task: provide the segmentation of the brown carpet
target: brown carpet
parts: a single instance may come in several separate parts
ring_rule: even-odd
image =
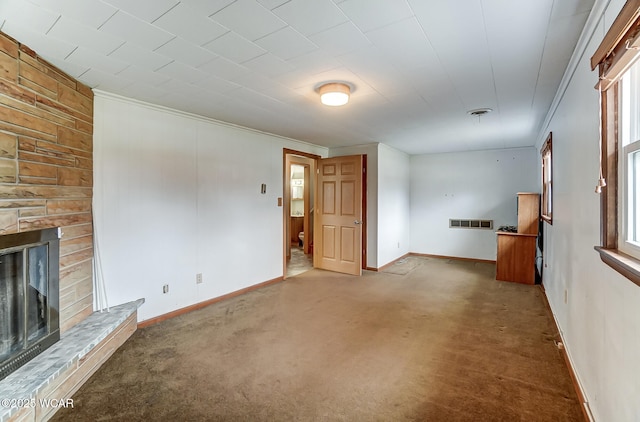
[[[494,281],[495,265],[415,257],[422,262],[405,275],[367,272],[360,278],[313,270],[282,282],[137,331],[74,397],[74,409],[62,409],[53,420],[64,421],[501,421],[582,421],[581,410],[566,366],[553,341],[557,333],[539,287]]]

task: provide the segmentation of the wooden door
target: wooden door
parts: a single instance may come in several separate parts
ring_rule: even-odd
[[[362,195],[363,159],[361,155],[318,159],[316,190],[317,188],[315,226],[314,267],[348,274],[361,275],[362,267]]]

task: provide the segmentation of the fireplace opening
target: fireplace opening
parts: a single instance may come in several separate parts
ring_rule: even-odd
[[[59,227],[4,235],[0,236],[0,381],[59,340],[59,244],[60,232]]]

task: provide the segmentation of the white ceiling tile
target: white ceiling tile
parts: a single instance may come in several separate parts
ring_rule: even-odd
[[[159,89],[163,89],[166,90],[176,97],[201,95],[202,89],[198,87],[198,85],[186,82],[181,79],[172,79],[163,84],[156,87]]]
[[[109,54],[125,42],[124,40],[93,28],[83,25],[78,22],[62,16],[54,25],[47,35],[71,44],[76,44],[101,54]]]
[[[405,0],[347,0],[338,5],[350,19],[365,33],[369,31],[407,18],[413,16],[413,12]],[[429,4],[431,2],[424,2]],[[458,4],[457,7],[461,8]]]
[[[177,0],[112,0],[102,0],[106,3],[111,5],[147,22],[152,22],[167,12],[177,4],[180,2]]]
[[[94,51],[82,47],[78,47],[64,60],[76,65],[89,67],[105,73],[114,75],[120,72],[130,65],[129,64],[118,59],[94,52]]]
[[[154,50],[172,39],[174,35],[139,19],[122,11],[119,11],[100,27],[100,30],[110,34],[116,37],[120,37],[144,48]]]
[[[179,37],[177,37],[155,50],[156,53],[161,54],[188,65],[196,68],[209,62],[216,58],[216,55],[209,50],[203,48],[188,42]]]
[[[324,50],[319,49],[306,54],[287,60],[293,67],[299,71],[311,73],[317,73],[334,68],[342,66],[341,62],[333,55]]]
[[[180,2],[188,5],[194,9],[198,11],[205,16],[210,16],[237,0],[182,0]]]
[[[585,13],[589,13],[593,4],[593,0],[565,0],[563,1],[557,1],[553,3],[552,20],[560,19],[577,15],[581,15]]]
[[[286,23],[254,0],[238,0],[211,16],[212,19],[226,27],[231,29],[239,34],[243,37],[253,41],[286,26]]]
[[[270,53],[268,53],[242,63],[243,65],[257,73],[269,77],[274,77],[294,70],[294,67],[290,64]]]
[[[266,53],[264,49],[233,32],[228,32],[220,37],[204,45],[203,47],[236,63],[241,63]]]
[[[370,45],[370,41],[362,33],[352,22],[346,22],[337,26],[313,35],[309,36],[309,39],[324,50],[333,55],[341,55],[360,48],[364,48]]]
[[[0,20],[2,31],[22,42],[60,69],[100,89],[151,102],[327,146],[340,146],[370,142],[384,142],[410,153],[533,145],[594,0],[552,0],[523,0],[471,0],[463,3],[416,0],[129,0],[0,0]],[[345,108],[331,109],[320,104],[315,89],[320,82],[340,79],[355,85],[350,103]],[[468,117],[466,110],[475,104],[493,107],[495,112],[478,122]],[[124,40],[107,56],[114,40]],[[112,7],[115,3],[131,13]]]
[[[245,75],[251,72],[250,69],[229,60],[223,57],[219,57],[214,60],[198,68],[210,75],[214,75],[220,78],[232,81],[242,75]]]
[[[17,25],[12,21],[6,21],[1,30],[23,43],[33,50],[39,53],[42,57],[54,59],[63,60],[76,48],[76,46],[45,35],[44,33],[32,31],[29,26]]]
[[[162,90],[156,87],[151,86],[145,83],[136,83],[127,87],[127,93],[122,95],[130,98],[134,98],[143,101],[150,102],[150,103],[162,105],[163,100],[172,95],[165,90]]]
[[[403,68],[400,70],[399,77],[404,80],[414,88],[415,92],[421,96],[426,102],[437,110],[441,110],[447,113],[459,114],[467,112],[451,80],[440,64],[435,61],[424,66],[415,68]]]
[[[19,0],[3,0],[0,4],[0,16],[11,16],[11,22],[13,26],[28,27],[30,31],[41,33],[45,33],[49,31],[60,15],[59,14],[37,6],[29,1]]]
[[[118,75],[130,80],[145,81],[145,84],[156,86],[167,82],[171,77],[165,74],[160,73],[133,65],[131,65],[119,73]]]
[[[202,90],[198,94],[191,96],[195,101],[201,104],[207,104],[209,105],[205,108],[213,111],[217,111],[225,107],[225,103],[231,100],[232,94],[225,94],[208,90]],[[213,116],[216,114],[207,114]]]
[[[354,51],[354,52],[338,57],[341,63],[352,72],[367,82],[369,85],[374,86],[376,91],[385,96],[397,95],[401,93],[405,93],[409,91],[413,92],[414,88],[405,78],[399,77],[398,70],[374,45],[368,48]]]
[[[295,107],[304,97],[294,90],[279,85],[266,89],[262,90],[263,94],[273,98],[290,105],[290,106]]]
[[[588,12],[583,14],[561,19],[554,21],[547,35],[536,86],[536,91],[533,101],[533,105],[537,108],[544,108],[543,104],[547,104],[552,101],[570,58],[571,53],[577,40],[579,31],[584,25],[588,16]]]
[[[177,35],[186,40],[194,43],[198,45],[202,45],[228,32],[228,29],[217,23],[211,19],[198,13],[197,10],[192,8],[186,4],[180,3],[154,22],[154,24],[170,33]]]
[[[247,88],[254,91],[261,92],[281,87],[281,84],[274,80],[267,77],[263,76],[258,73],[250,73],[248,74],[240,75],[232,81],[239,85]]]
[[[311,2],[307,0],[292,0],[273,10],[274,13],[300,33],[307,36],[330,28],[345,22],[349,19],[331,0],[318,0]]]
[[[158,73],[164,74],[181,81],[187,83],[191,84],[205,79],[209,76],[207,73],[193,67],[184,64],[179,62],[172,62],[157,70]]]
[[[425,35],[421,26],[415,18],[410,18],[403,21],[397,22],[369,32],[366,35],[370,41],[383,51],[396,66],[403,67],[418,67],[439,60],[430,42]]]
[[[258,0],[259,3],[266,8],[270,10],[272,10],[281,5],[290,1],[291,0]]]
[[[144,81],[145,84],[154,86],[162,84],[167,82],[171,77],[163,74],[146,69],[141,68],[137,66],[132,65],[117,74],[118,76],[135,81]]]
[[[286,60],[306,54],[318,49],[318,46],[290,27],[286,27],[270,34],[256,41],[257,44],[279,57]]]
[[[497,108],[496,88],[491,63],[491,55],[487,41],[486,30],[483,19],[483,10],[481,2],[471,2],[464,8],[460,8],[451,3],[439,3],[430,7],[425,7],[424,3],[414,0],[412,4],[417,17],[429,40],[425,45],[432,45],[438,52],[438,58],[453,82],[466,108],[471,109],[486,107]],[[465,27],[465,31],[449,31],[451,22],[456,22],[457,26]],[[464,50],[464,54],[459,53]]]
[[[267,96],[260,92],[251,90],[251,89],[243,87],[233,92],[233,96],[236,100],[245,102],[252,105],[272,110],[279,107],[284,106],[281,102],[271,97]]]
[[[162,55],[134,44],[127,42],[116,50],[110,54],[110,56],[139,67],[146,70],[153,71],[162,67],[171,62],[174,59]]]
[[[45,59],[51,64],[62,70],[67,74],[72,77],[77,78],[89,70],[89,67],[77,65],[69,62],[67,62],[61,59],[50,58]]]
[[[483,10],[485,19],[486,37],[489,47],[492,69],[500,108],[513,107],[516,102],[523,102],[530,106],[533,101],[546,38],[538,35],[547,33],[551,9],[554,5],[553,0],[542,0],[532,4],[505,3],[497,0],[488,0],[483,3]],[[505,13],[513,17],[506,23],[503,18]],[[522,55],[524,49],[532,54]],[[515,33],[519,33],[517,37],[510,36]],[[564,61],[562,69],[567,65]]]
[[[32,2],[62,15],[63,17],[75,20],[89,27],[96,29],[109,19],[112,15],[116,13],[117,9],[99,0],[32,0]]]
[[[80,79],[83,83],[92,88],[99,88],[99,89],[111,92],[119,92],[123,89],[134,84],[134,81],[125,79],[124,77],[114,75],[108,72],[103,72],[95,68],[91,68],[80,77]]]
[[[298,69],[273,77],[274,80],[280,84],[281,84],[289,89],[295,89],[303,86],[308,83],[308,77],[309,73],[299,69]]]
[[[202,86],[205,90],[221,93],[227,93],[240,88],[240,85],[218,77],[214,75],[212,75],[199,82],[199,86]]]

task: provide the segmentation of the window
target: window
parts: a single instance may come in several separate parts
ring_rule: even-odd
[[[619,116],[618,129],[619,133],[618,164],[619,185],[618,192],[618,249],[640,259],[640,111],[640,62],[636,62],[629,70],[624,73],[620,81]]]
[[[552,133],[549,134],[541,150],[542,160],[542,194],[541,215],[542,219],[552,225]]]
[[[603,261],[617,271],[640,286],[640,61],[640,3],[636,0],[629,0],[625,4],[601,43],[591,60],[592,69],[599,68],[599,80],[596,87],[600,90],[601,112],[601,178],[595,192],[601,192],[601,245],[596,247]]]

